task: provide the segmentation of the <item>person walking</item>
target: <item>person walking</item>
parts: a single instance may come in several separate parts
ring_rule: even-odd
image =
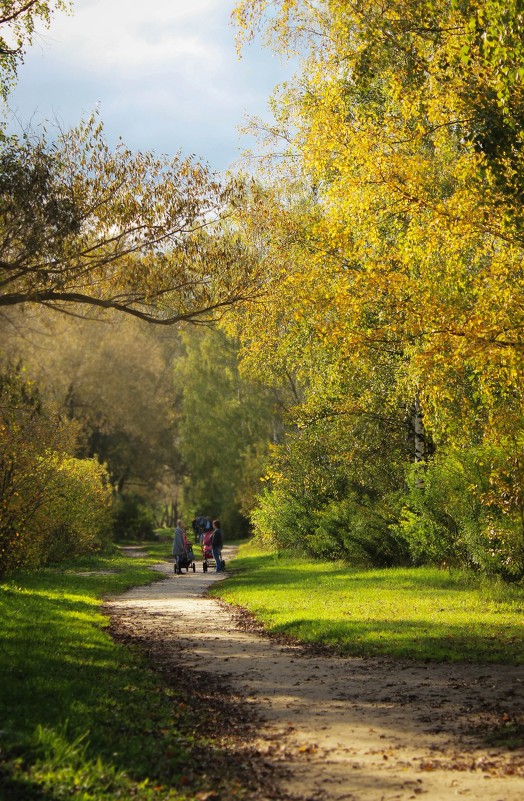
[[[211,546],[214,560],[216,564],[216,568],[215,572],[223,572],[224,568],[221,553],[223,545],[223,537],[220,522],[218,519],[213,521],[213,531],[211,539]]]
[[[175,529],[172,550],[174,558],[174,573],[181,573],[180,564],[180,559],[186,555],[188,545],[186,536],[183,525],[183,521],[179,520],[178,521]]]
[[[213,527],[210,521],[205,527],[202,536],[202,546],[205,548],[212,548],[211,539],[212,541]]]
[[[199,523],[199,517],[195,517],[192,521],[193,539],[195,544],[200,543],[201,531]]]

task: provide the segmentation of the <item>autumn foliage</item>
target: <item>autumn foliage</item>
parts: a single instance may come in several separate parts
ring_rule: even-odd
[[[256,519],[260,532],[282,541],[282,511],[286,504],[299,504],[300,540],[336,554],[349,552],[343,542],[358,540],[361,557],[459,562],[516,577],[524,572],[524,506],[522,492],[522,395],[523,259],[522,214],[523,19],[517,3],[393,0],[384,4],[322,0],[318,2],[243,0],[235,10],[241,41],[262,29],[274,47],[299,60],[298,77],[279,89],[274,100],[276,124],[265,132],[269,147],[265,160],[266,202],[270,207],[270,282],[279,264],[278,290],[264,308],[266,349],[273,373],[293,374],[302,389],[290,417],[297,430],[276,450],[274,470]],[[261,318],[254,315],[246,342],[248,365],[261,327]],[[307,461],[298,478],[297,447]],[[416,433],[414,411],[425,425]],[[259,237],[260,219],[251,227]],[[317,488],[306,502],[308,486]]]
[[[157,479],[167,470],[185,493],[188,506],[227,504],[232,516],[249,514],[259,536],[276,547],[299,546],[308,553],[376,565],[415,563],[459,564],[518,580],[524,575],[523,244],[524,18],[517,0],[390,0],[380,5],[370,0],[239,0],[234,14],[241,47],[260,31],[271,46],[297,62],[297,76],[274,92],[272,124],[254,123],[261,136],[257,173],[219,180],[205,166],[180,156],[170,160],[108,147],[96,116],[50,142],[29,136],[0,142],[0,309],[36,307],[62,312],[115,311],[164,326],[187,321],[223,324],[224,337],[185,339],[187,353],[172,364],[180,384],[157,413],[170,418],[170,434],[156,420],[152,442],[171,440],[147,471]],[[29,470],[78,488],[83,469],[88,496],[97,467],[74,463],[75,451],[53,440],[66,429],[44,432],[46,416],[13,399],[4,407],[21,418],[9,436],[37,427],[23,454]],[[96,405],[87,411],[76,378],[68,394],[70,413],[83,423],[90,444],[113,455],[129,446],[131,429],[142,444],[141,413],[125,428]],[[210,468],[194,426],[196,418],[227,457],[229,479],[220,473],[220,459]],[[192,363],[209,359],[216,393],[212,394]],[[21,49],[31,39],[31,25],[20,17]],[[52,3],[28,4],[47,19]],[[5,82],[17,59],[14,53],[3,66]],[[116,482],[123,486],[130,477],[125,463]],[[103,472],[96,485],[103,499]]]
[[[36,567],[49,562],[98,550],[107,543],[110,530],[111,493],[106,471],[96,460],[74,458],[75,427],[44,407],[37,389],[13,369],[0,375],[0,576],[18,567]]]

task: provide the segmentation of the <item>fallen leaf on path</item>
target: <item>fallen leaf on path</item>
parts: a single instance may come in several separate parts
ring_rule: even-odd
[[[298,751],[300,752],[298,753],[317,753],[318,749],[318,745],[306,745],[299,747]]]

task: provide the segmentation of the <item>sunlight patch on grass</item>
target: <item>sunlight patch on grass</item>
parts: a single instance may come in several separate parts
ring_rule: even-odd
[[[43,598],[50,600],[58,600],[66,602],[72,601],[72,602],[85,604],[89,606],[96,606],[101,603],[100,599],[94,598],[80,592],[74,593],[69,593],[63,590],[59,589],[53,591],[48,589],[39,590],[34,588],[17,587],[16,592],[18,596],[33,596]],[[0,591],[5,590],[8,592],[13,590],[8,586],[0,585]]]
[[[44,797],[107,801],[130,797],[137,801],[182,801],[189,796],[181,784],[182,769],[195,745],[192,720],[186,723],[187,711],[179,709],[180,698],[151,671],[139,654],[112,641],[100,606],[104,597],[124,592],[127,588],[163,579],[150,568],[159,561],[156,550],[150,555],[133,559],[120,555],[86,557],[61,567],[55,566],[32,573],[22,573],[0,584],[0,700],[0,797],[15,801],[41,801]],[[201,750],[212,755],[212,745],[204,743]],[[211,790],[202,778],[202,790]]]
[[[380,570],[356,570],[335,562],[310,562],[289,554],[265,554],[248,546],[241,550],[233,565],[233,576],[228,582],[215,586],[213,592],[229,602],[246,608],[272,632],[287,635],[309,643],[330,646],[340,653],[359,655],[388,655],[431,660],[523,663],[524,659],[524,628],[522,617],[524,606],[524,591],[522,587],[479,578],[464,571],[444,571],[434,568],[399,568]]]

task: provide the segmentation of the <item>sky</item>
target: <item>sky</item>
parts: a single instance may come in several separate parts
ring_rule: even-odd
[[[222,171],[238,162],[243,150],[253,144],[237,130],[249,116],[257,115],[270,120],[268,100],[274,86],[292,74],[290,65],[257,43],[248,45],[239,60],[235,45],[235,30],[230,19],[235,0],[74,0],[73,16],[56,13],[48,30],[40,29],[19,70],[17,87],[10,95],[9,105],[14,116],[14,129],[39,124],[46,120],[58,120],[62,127],[72,127],[98,107],[108,141],[113,145],[120,136],[131,149],[173,155],[179,151],[206,161],[212,169]]]

